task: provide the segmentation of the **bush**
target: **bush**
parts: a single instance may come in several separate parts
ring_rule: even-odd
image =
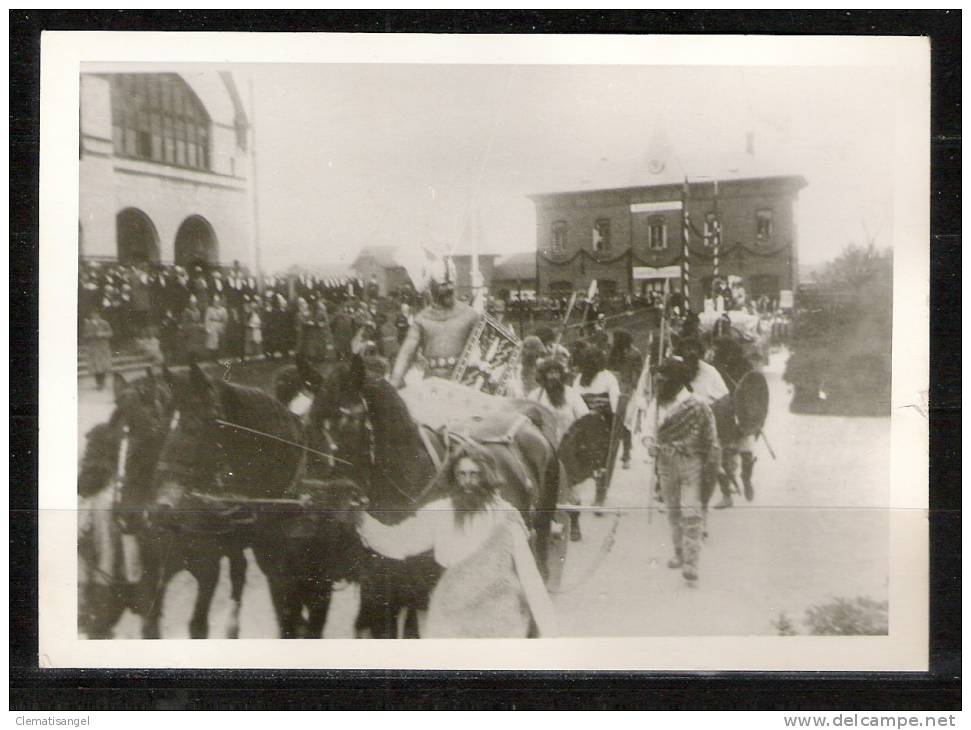
[[[808,629],[808,634],[817,636],[830,635],[845,636],[888,635],[888,601],[878,601],[865,597],[858,597],[854,599],[837,598],[831,602],[814,606],[808,609],[803,622]],[[779,636],[799,635],[787,614],[782,613],[772,622]]]

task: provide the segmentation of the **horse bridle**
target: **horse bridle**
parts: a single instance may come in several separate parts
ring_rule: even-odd
[[[220,491],[224,487],[228,477],[233,475],[222,439],[216,438],[214,445],[216,452],[214,473],[211,481]],[[165,473],[193,480],[198,477],[197,471],[199,470],[198,461],[191,465],[178,464],[160,458],[156,468],[156,473]],[[166,439],[181,424],[181,410],[175,409],[171,418]],[[218,433],[222,428],[221,419],[215,414],[211,419]],[[198,443],[195,448],[200,450],[204,448],[202,443]],[[184,434],[183,440],[190,440]]]
[[[362,420],[361,427],[362,437],[369,466],[373,468],[376,466],[376,437],[370,407],[363,393],[360,397],[360,403],[350,408],[346,407],[339,407],[340,416],[347,418],[358,417]],[[394,488],[398,492],[413,504],[419,504],[435,483],[438,475],[436,469],[436,474],[424,487],[417,497],[413,496],[403,489],[391,475],[385,474],[385,478]],[[336,450],[336,442],[330,432],[329,419],[324,419],[322,431],[332,449]],[[370,473],[365,472],[365,488],[370,489]],[[356,466],[351,462],[341,459],[342,462],[350,466]]]

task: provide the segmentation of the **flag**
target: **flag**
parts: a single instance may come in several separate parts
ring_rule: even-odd
[[[597,293],[598,287],[596,279],[592,279],[588,289],[586,299],[588,302],[592,302]]]

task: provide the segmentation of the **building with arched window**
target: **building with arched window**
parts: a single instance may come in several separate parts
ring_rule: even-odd
[[[142,72],[136,67],[99,67],[95,70],[86,67],[80,78],[80,195],[79,252],[87,259],[225,266],[237,261],[250,268],[254,264],[251,171],[250,119],[233,75],[228,72]]]

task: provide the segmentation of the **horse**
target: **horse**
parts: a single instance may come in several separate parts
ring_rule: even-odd
[[[346,503],[353,485],[306,480],[307,453],[302,422],[281,403],[261,390],[212,379],[197,366],[191,364],[187,381],[172,381],[177,407],[156,468],[156,491],[151,513],[153,523],[167,528],[177,539],[190,538],[213,549],[228,542],[251,549],[268,582],[281,639],[321,636],[330,601],[332,581],[345,578],[352,527],[331,518],[333,505]],[[300,503],[300,496],[316,492],[306,507]]]
[[[385,523],[395,524],[412,514],[423,504],[443,495],[444,480],[437,480],[437,463],[441,463],[450,445],[442,434],[425,431],[413,421],[403,400],[391,383],[367,374],[364,361],[358,356],[338,365],[323,380],[308,414],[309,443],[329,450],[335,457],[331,474],[347,478],[362,487],[369,501],[371,514]],[[469,435],[491,453],[504,479],[503,497],[522,511],[537,533],[537,551],[541,566],[544,562],[550,519],[557,500],[560,468],[554,447],[547,436],[528,416],[512,408],[509,413],[489,415],[469,429]],[[398,562],[370,552],[360,574],[361,606],[357,623],[358,632],[370,631],[372,638],[395,637],[397,616],[405,608],[413,618],[415,609],[426,609],[428,598],[442,571],[429,552]],[[315,381],[313,372],[304,372],[300,378],[306,383]]]
[[[194,541],[173,542],[146,523],[142,516],[152,497],[152,479],[174,404],[169,386],[149,368],[145,376],[129,383],[121,373],[113,377],[115,407],[108,422],[92,430],[79,475],[79,496],[91,498],[91,507],[78,544],[85,558],[82,564],[89,579],[91,565],[101,566],[95,574],[101,577],[89,585],[105,584],[108,574],[113,578],[110,592],[96,587],[83,589],[81,615],[90,630],[85,632],[91,637],[109,637],[126,607],[142,617],[142,638],[158,638],[164,591],[173,576],[185,568],[200,584],[189,629],[191,635],[198,638],[207,634],[208,614],[212,595],[205,586],[218,580],[221,557],[229,558],[233,606],[227,638],[238,637],[238,618],[247,564],[242,551],[230,545],[218,550],[201,549]],[[140,571],[140,577],[133,578],[127,574]]]

